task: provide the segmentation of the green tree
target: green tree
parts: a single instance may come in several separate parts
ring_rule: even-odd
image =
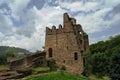
[[[4,54],[0,54],[0,65],[5,65],[7,62],[7,56]]]
[[[93,74],[98,75],[96,76],[101,77],[105,75],[108,75],[108,68],[109,60],[106,55],[105,53],[97,53],[93,55],[92,58],[92,68]]]
[[[105,52],[105,51],[107,47],[106,42],[102,41],[98,41],[100,42],[90,45],[90,51],[92,54],[100,52],[100,53]]]
[[[120,80],[120,48],[116,50],[112,53],[110,60],[109,67],[109,74],[112,79],[116,80]]]
[[[87,75],[93,74],[99,76],[99,77],[106,76],[106,75],[110,77],[114,80],[120,80],[120,35],[116,35],[118,36],[111,37],[110,40],[104,41],[100,41],[94,44],[90,45],[90,53],[86,54],[84,54],[85,62],[85,68],[84,73]]]
[[[89,52],[85,53],[83,53],[84,66],[84,70],[83,75],[85,76],[89,76],[92,72],[92,54]]]

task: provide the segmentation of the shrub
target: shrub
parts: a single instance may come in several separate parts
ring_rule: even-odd
[[[57,70],[57,66],[55,62],[56,61],[52,59],[47,61],[48,65],[48,66],[50,69],[50,71],[56,71]]]
[[[63,64],[63,66],[61,66],[60,70],[66,70],[66,68]]]

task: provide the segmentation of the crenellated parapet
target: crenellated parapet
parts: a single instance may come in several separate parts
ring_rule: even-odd
[[[48,27],[46,27],[46,35],[48,35],[52,34],[52,30]]]
[[[66,13],[64,13],[63,20],[63,28],[61,24],[60,24],[57,29],[56,26],[53,25],[52,28],[53,29],[51,29],[47,27],[46,30],[46,34],[50,35],[51,33],[51,35],[54,34],[60,34],[64,32],[66,33],[71,32],[77,33],[78,32],[82,32],[83,33],[84,32],[81,25],[80,24],[76,24],[76,19],[71,17],[68,17],[70,16]]]
[[[46,27],[46,35],[50,35],[59,34],[65,31],[64,30],[64,29],[61,24],[58,26],[58,28],[56,28],[56,26],[53,25],[51,29],[48,27]]]
[[[65,32],[64,31],[64,29],[61,24],[58,26],[57,33],[58,34]]]

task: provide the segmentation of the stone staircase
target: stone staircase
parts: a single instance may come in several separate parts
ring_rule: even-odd
[[[0,72],[0,80],[19,80],[25,76],[22,74],[20,74],[15,71],[3,71],[5,72]]]
[[[22,80],[24,77],[34,75],[34,76],[39,74],[48,73],[49,72],[49,68],[44,69],[46,68],[39,68],[36,70],[37,69],[33,69],[29,67],[24,67],[22,70],[22,68],[18,70],[10,70],[8,67],[6,70],[6,68],[2,70],[0,70],[0,80]]]

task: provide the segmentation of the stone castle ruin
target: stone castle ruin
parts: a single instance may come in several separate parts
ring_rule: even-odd
[[[64,13],[63,20],[63,28],[62,25],[59,25],[59,27],[57,30],[55,26],[51,27],[53,28],[51,29],[47,27],[46,28],[45,45],[45,52],[43,52],[39,54],[35,54],[25,57],[21,59],[10,62],[10,69],[12,70],[16,70],[27,69],[36,66],[42,66],[42,67],[46,66],[50,67],[48,65],[50,60],[55,60],[55,61],[58,65],[63,66],[65,67],[67,71],[80,74],[82,73],[84,69],[83,62],[84,62],[83,60],[82,53],[86,51],[89,51],[89,44],[88,37],[87,33],[84,32],[81,25],[80,24],[76,24],[76,19],[74,18],[70,18],[67,13]]]
[[[76,19],[74,18],[70,18],[67,13],[64,13],[63,20],[63,28],[62,25],[59,25],[59,27],[57,30],[55,26],[52,26],[52,29],[51,29],[47,27],[46,28],[45,46],[46,55],[46,59],[53,59],[55,60],[57,64],[64,65],[68,71],[73,72],[75,72],[81,74],[83,71],[83,60],[82,53],[86,51],[89,51],[89,44],[88,37],[87,33],[84,32],[81,25],[80,24],[76,24]]]

